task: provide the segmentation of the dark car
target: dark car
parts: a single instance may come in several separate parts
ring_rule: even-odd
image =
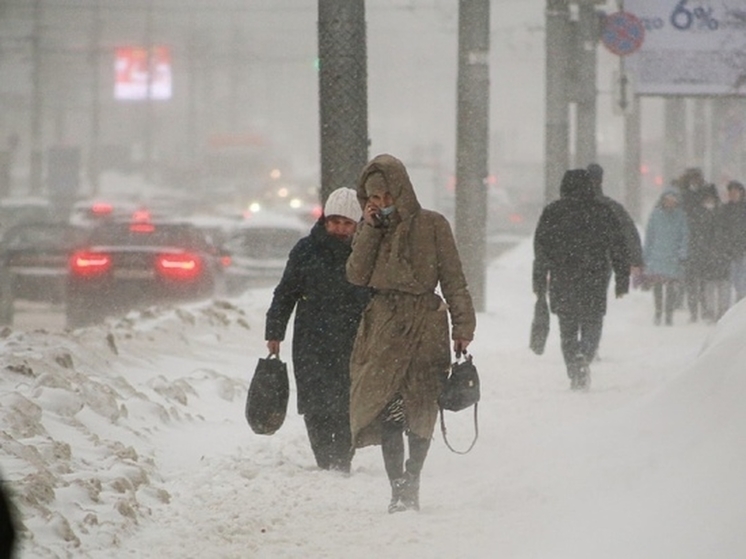
[[[298,217],[264,213],[251,216],[235,230],[222,246],[230,258],[230,264],[226,269],[226,290],[229,295],[238,295],[249,287],[274,282],[282,275],[291,249],[304,236],[308,234],[310,227]]]
[[[65,223],[25,223],[11,227],[4,232],[0,241],[0,320],[1,324],[11,324],[13,320],[15,301],[20,299],[37,302],[47,302],[53,304],[63,304],[65,296],[68,259],[73,249],[81,243],[85,231]]]
[[[101,321],[108,316],[123,314],[130,310],[158,303],[204,299],[221,292],[223,277],[223,266],[220,253],[193,224],[182,222],[142,221],[104,223],[92,230],[84,246],[70,256],[67,286],[66,322],[69,327],[77,327]]]

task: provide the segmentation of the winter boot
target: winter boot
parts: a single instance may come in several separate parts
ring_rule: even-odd
[[[574,383],[571,381],[571,388],[575,390],[588,390],[590,387],[590,369],[587,358],[582,354],[578,354],[576,361],[575,373],[573,377]]]
[[[419,511],[419,480],[409,474],[405,473],[403,477],[391,480],[392,496],[388,509],[388,513],[402,512],[408,510]]]

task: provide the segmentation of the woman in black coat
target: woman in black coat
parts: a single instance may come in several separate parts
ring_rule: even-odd
[[[293,367],[297,390],[298,413],[303,415],[312,449],[319,468],[349,471],[352,452],[349,418],[349,359],[361,314],[369,299],[369,289],[352,285],[346,281],[345,265],[351,250],[351,239],[362,212],[355,191],[342,187],[331,194],[325,206],[325,214],[314,226],[308,236],[300,240],[291,251],[282,277],[274,292],[274,296],[266,317],[265,337],[270,354],[278,354],[290,316],[295,308],[294,330],[292,346]]]
[[[558,314],[563,355],[572,389],[586,389],[590,381],[589,361],[598,342],[606,309],[609,260],[614,271],[617,298],[627,293],[629,288],[630,260],[622,227],[609,207],[595,199],[589,174],[585,169],[566,171],[561,184],[560,199],[548,205],[543,211],[536,229],[534,241],[533,289],[537,296],[544,296],[548,287],[551,312]]]

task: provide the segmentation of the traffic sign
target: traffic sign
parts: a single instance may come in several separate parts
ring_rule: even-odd
[[[639,18],[628,12],[621,11],[611,14],[607,16],[601,37],[603,44],[613,53],[620,56],[625,56],[631,54],[640,48],[644,40],[645,30],[643,25]]]

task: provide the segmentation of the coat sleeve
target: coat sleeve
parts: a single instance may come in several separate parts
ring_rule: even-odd
[[[352,246],[352,251],[346,263],[346,273],[348,281],[354,285],[363,286],[368,286],[370,280],[374,269],[377,258],[380,245],[384,232],[382,228],[376,228],[361,222],[354,236]]]
[[[625,238],[624,224],[615,216],[613,211],[609,210],[607,220],[613,225],[608,228],[610,236],[610,245],[609,249],[612,266],[615,278],[615,292],[618,297],[629,292],[630,276],[630,255],[626,237]]]
[[[272,302],[266,314],[265,333],[265,340],[284,340],[288,322],[297,302],[303,294],[303,286],[301,265],[304,259],[303,241],[299,241],[291,251],[281,279],[274,291]]]
[[[652,247],[655,240],[655,220],[656,218],[654,209],[651,213],[646,226],[643,248],[643,261],[646,266],[649,265],[651,256]]]
[[[543,296],[546,294],[550,269],[550,262],[548,257],[546,245],[544,241],[548,227],[548,221],[547,212],[545,211],[541,214],[534,236],[534,258],[532,270],[532,288],[534,293],[538,296]]]
[[[473,340],[476,324],[476,318],[473,303],[463,271],[462,265],[454,237],[448,222],[444,217],[440,216],[435,223],[435,235],[438,269],[438,277],[442,293],[449,307],[452,329],[451,339]]]
[[[629,254],[630,264],[635,267],[643,267],[642,244],[638,229],[634,221],[624,207],[620,203],[618,217],[624,232],[625,240]]]

